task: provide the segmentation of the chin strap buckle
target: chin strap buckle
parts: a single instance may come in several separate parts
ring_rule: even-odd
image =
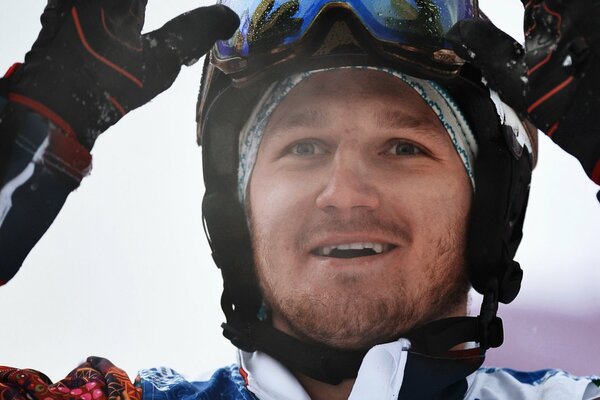
[[[496,281],[495,283],[490,284],[484,295],[479,316],[478,315],[479,325],[479,339],[480,347],[484,350],[501,346],[503,342],[503,327],[502,320],[497,316],[498,306],[498,286]]]

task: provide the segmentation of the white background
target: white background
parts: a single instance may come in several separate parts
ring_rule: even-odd
[[[107,357],[133,377],[138,369],[164,364],[192,377],[212,368],[233,362],[234,349],[221,335],[219,326],[223,319],[218,302],[222,285],[219,272],[214,266],[202,230],[200,205],[203,192],[200,149],[195,144],[195,106],[201,71],[201,63],[184,70],[172,89],[128,116],[99,139],[93,151],[94,169],[78,190],[71,195],[57,219],[26,260],[19,274],[0,291],[0,364],[39,369],[55,380],[63,377],[89,354]],[[535,172],[524,240],[517,257],[526,272],[521,295],[512,305],[500,307],[507,331],[507,346],[490,353],[489,362],[520,368],[562,367],[579,374],[600,373],[600,341],[592,340],[600,330],[600,268],[600,209],[594,193],[599,189],[589,181],[577,162],[542,137],[539,164]],[[44,7],[45,0],[3,1],[0,22],[0,69],[6,70],[15,60],[20,62],[39,32],[39,16]],[[521,40],[522,6],[518,0],[481,0],[482,8],[499,26]],[[153,0],[148,6],[146,31],[154,29],[179,13],[212,2],[185,0]]]

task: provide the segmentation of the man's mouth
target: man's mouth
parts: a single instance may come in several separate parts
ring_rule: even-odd
[[[392,244],[386,243],[362,242],[356,242],[352,243],[349,243],[327,246],[318,247],[311,251],[312,254],[323,257],[340,258],[351,258],[373,256],[383,254],[393,250],[396,246]]]

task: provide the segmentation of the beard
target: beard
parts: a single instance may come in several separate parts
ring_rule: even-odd
[[[383,277],[379,285],[373,285],[362,277],[342,272],[333,274],[329,280],[323,282],[315,281],[309,287],[299,282],[295,284],[282,284],[281,277],[277,276],[278,266],[273,256],[271,235],[259,233],[251,221],[255,263],[264,300],[271,313],[275,327],[301,340],[343,349],[363,349],[398,339],[411,330],[426,323],[453,315],[464,314],[470,285],[464,262],[465,236],[465,227],[451,226],[423,251],[426,255],[423,265],[417,266],[425,272],[418,282],[411,282],[400,272]],[[301,249],[312,234],[319,231],[336,232],[350,232],[354,231],[381,232],[407,243],[412,240],[410,232],[404,227],[365,213],[345,222],[327,218],[314,223],[297,238],[294,245]],[[402,263],[393,266],[395,271],[403,271]]]

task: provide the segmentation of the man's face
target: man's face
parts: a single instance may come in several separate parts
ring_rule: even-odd
[[[464,264],[465,233],[472,189],[464,167],[448,135],[434,113],[409,86],[382,72],[362,70],[338,70],[315,74],[298,85],[275,110],[265,131],[249,185],[249,208],[256,267],[265,299],[271,310],[274,326],[304,340],[311,340],[342,348],[360,348],[392,340],[416,325],[447,316],[465,314],[468,285]]]

